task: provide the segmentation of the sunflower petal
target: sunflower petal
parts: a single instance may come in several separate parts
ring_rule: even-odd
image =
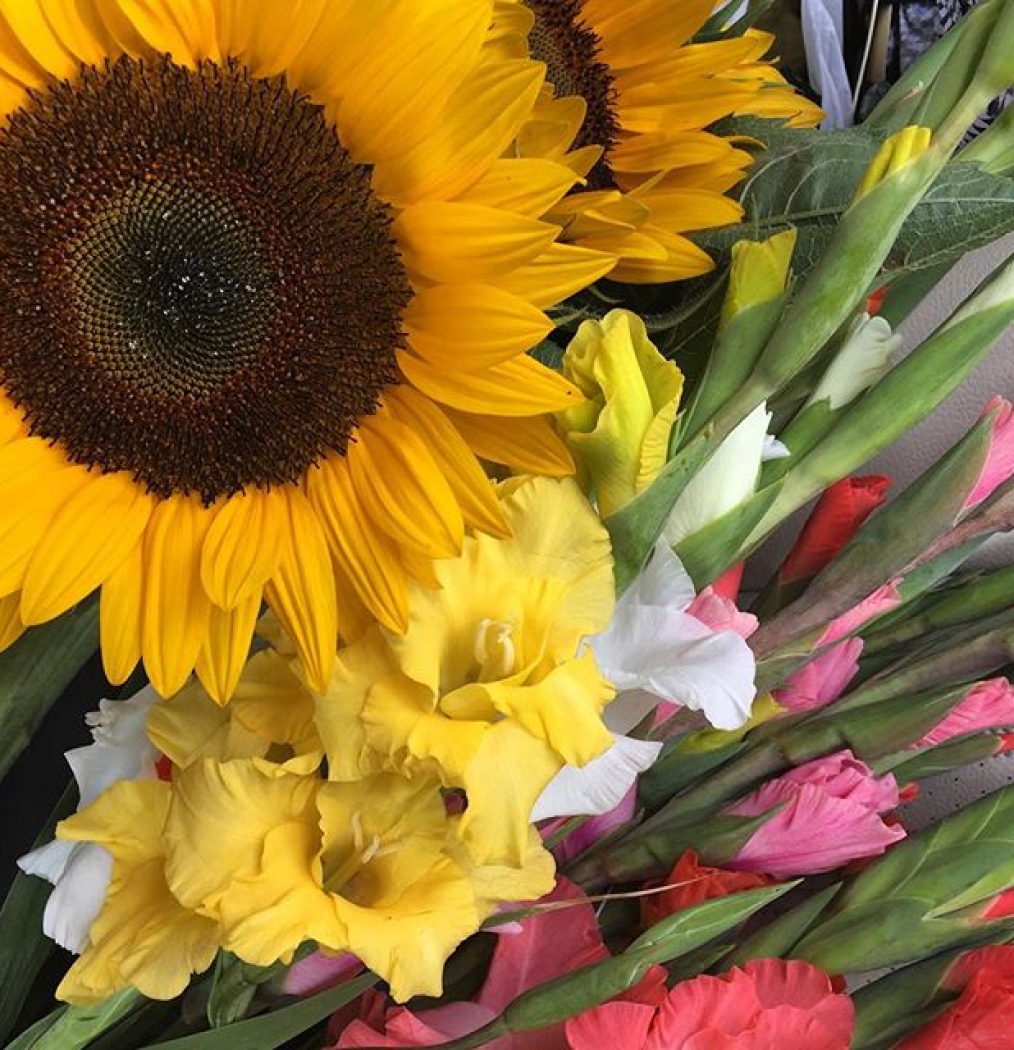
[[[557,373],[528,357],[519,357],[491,367],[462,374],[449,373],[409,354],[400,353],[399,364],[404,374],[414,386],[440,403],[467,412],[523,417],[570,408],[582,400],[579,391]]]
[[[320,518],[338,572],[350,580],[366,607],[389,629],[399,632],[406,630],[408,614],[407,583],[395,549],[385,537],[364,523],[346,461],[334,455],[309,472],[308,478],[308,495]]]
[[[556,430],[551,417],[541,416],[524,419],[506,419],[447,410],[447,415],[475,453],[483,459],[508,466],[523,472],[554,477],[570,476],[575,470],[574,461],[565,443]]]
[[[565,165],[546,159],[512,157],[496,161],[485,175],[458,198],[461,202],[503,209],[538,218],[559,201],[579,180],[577,174]]]
[[[593,283],[610,272],[616,264],[616,256],[612,253],[569,244],[555,243],[531,262],[497,279],[497,286],[544,310],[558,303]]]
[[[144,568],[143,543],[139,542],[102,585],[100,603],[100,635],[103,666],[107,678],[115,685],[121,684],[129,678],[142,657],[142,597],[144,589]]]
[[[397,163],[379,163],[375,173],[374,185],[381,196],[402,207],[428,200],[446,200],[464,191],[487,171],[512,142],[529,114],[543,84],[545,67],[540,63],[523,60],[510,62],[486,62],[456,91],[442,112],[438,121],[423,141],[398,156]]]
[[[265,596],[269,605],[279,618],[294,643],[311,687],[318,691],[324,691],[331,676],[337,643],[336,597],[334,576],[324,532],[311,504],[299,490],[290,487],[283,490],[287,505],[287,520],[280,545],[281,555],[276,572],[266,586]]]
[[[215,513],[201,554],[201,580],[208,597],[223,610],[233,609],[260,592],[277,567],[279,561],[281,536],[287,513],[284,496],[275,488],[267,491],[253,490],[230,497]]]
[[[530,262],[552,244],[558,232],[558,227],[528,217],[478,205],[443,202],[429,202],[412,207],[401,213],[392,226],[404,261],[411,271],[427,280],[452,283],[485,282],[502,276]]]
[[[47,527],[28,564],[22,591],[22,618],[26,624],[38,624],[56,617],[99,587],[137,545],[152,514],[155,500],[127,474],[122,472],[94,477],[61,507]]]
[[[231,609],[225,610],[212,607],[209,619],[207,637],[196,661],[196,673],[210,696],[219,704],[225,704],[235,691],[248,656],[256,622],[261,607],[261,592],[257,590]]]
[[[555,326],[543,312],[517,296],[487,284],[438,285],[418,292],[405,311],[404,322],[411,345],[424,358],[436,367],[469,371],[494,365],[525,352],[546,337]]]
[[[38,65],[47,73],[60,79],[67,79],[76,75],[79,63],[55,33],[40,0],[0,0],[0,13],[15,37]]]
[[[232,6],[217,0],[219,39],[224,53],[242,53],[244,61],[256,76],[263,77],[286,74],[313,37],[329,0],[293,0],[285,4],[270,2],[252,3],[248,0],[240,0]]]
[[[454,556],[460,551],[464,530],[461,510],[447,481],[422,440],[415,432],[383,412],[383,418],[369,417],[360,424],[358,440],[350,444],[347,456],[352,480],[361,504],[371,508],[374,523],[399,543],[431,558]]]
[[[173,496],[155,507],[145,539],[144,551],[145,571],[142,629],[142,649],[145,666],[154,688],[164,696],[171,696],[184,685],[192,670],[207,633],[211,605],[200,581],[200,554],[212,516],[195,497]]]
[[[495,536],[509,536],[502,508],[491,483],[464,439],[442,410],[426,398],[407,386],[393,388],[385,395],[393,416],[409,426],[422,437],[451,487],[460,506],[466,522],[473,527]]]
[[[492,17],[492,0],[428,0],[424,5],[415,0],[395,0],[378,32],[385,46],[372,48],[355,67],[343,74],[341,86],[343,97],[335,113],[343,141],[354,154],[375,162],[393,155],[400,156],[434,133],[434,118],[478,61],[483,40]]]
[[[62,45],[79,63],[97,65],[107,58],[115,56],[119,50],[113,38],[109,33],[93,2],[89,0],[35,0],[45,19]]]
[[[190,25],[185,8],[192,4],[192,0],[174,0],[173,5],[159,0],[116,0],[116,5],[128,19],[133,29],[154,52],[170,55],[175,63],[192,68],[197,58],[211,56],[202,51],[200,43],[187,33]]]
[[[4,650],[14,643],[24,632],[26,628],[20,617],[20,595],[16,592],[0,599],[0,651]]]

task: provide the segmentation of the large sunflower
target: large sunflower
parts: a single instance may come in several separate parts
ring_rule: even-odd
[[[493,37],[490,0],[0,0],[0,645],[101,588],[101,644],[108,677],[122,682],[140,658],[161,694],[177,692],[194,667],[211,693],[224,700],[238,677],[263,598],[291,633],[312,683],[327,685],[338,633],[351,639],[371,615],[396,631],[407,622],[407,573],[428,578],[430,558],[456,554],[466,527],[502,534],[502,512],[475,455],[542,473],[567,473],[569,460],[546,415],[574,402],[575,389],[523,353],[552,327],[542,310],[602,275],[612,261],[598,252],[556,243],[560,228],[539,218],[573,187],[574,171],[551,160],[504,157],[543,87],[542,63],[503,54]]]
[[[815,126],[821,110],[795,93],[769,61],[763,61],[774,39],[768,34],[749,30],[742,36],[699,43],[690,42],[714,11],[715,0],[497,0],[496,16],[502,53],[519,54],[518,40],[525,40],[532,56],[546,63],[549,82],[517,142],[521,155],[558,159],[587,179],[586,186],[547,211],[547,220],[564,226],[567,242],[616,253],[620,260],[611,276],[622,282],[643,283],[679,280],[709,271],[713,261],[684,234],[737,221],[743,212],[726,194],[740,179],[753,158],[727,139],[704,129],[730,114],[781,118],[796,126]]]

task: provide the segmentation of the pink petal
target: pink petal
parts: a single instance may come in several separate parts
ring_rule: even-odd
[[[817,646],[823,646],[839,640],[853,633],[871,619],[889,611],[900,604],[902,600],[898,590],[899,579],[895,579],[883,585],[856,606],[850,611],[834,619],[828,626],[818,641]]]
[[[310,996],[340,983],[354,976],[363,969],[363,965],[358,958],[348,953],[331,956],[317,951],[294,964],[287,972],[282,983],[282,990],[284,994],[302,997]]]
[[[604,814],[588,818],[580,827],[562,840],[552,852],[561,865],[572,859],[588,848],[609,832],[632,820],[635,812],[637,787],[635,782],[630,788],[619,804],[612,810]]]
[[[971,508],[983,501],[1014,474],[1014,410],[1008,401],[1000,397],[995,397],[986,405],[981,418],[994,413],[989,448],[986,459],[975,486],[965,502],[965,509]]]
[[[981,730],[1001,727],[1014,723],[1014,690],[1006,679],[1001,677],[981,682],[974,686],[946,717],[914,746],[919,747],[933,746],[952,738]]]
[[[715,631],[729,630],[746,639],[756,631],[759,625],[757,617],[747,612],[740,611],[734,601],[719,594],[713,586],[708,586],[697,595],[685,611],[705,625]]]
[[[655,1016],[655,1008],[644,1004],[621,1001],[611,1001],[570,1019],[565,1026],[567,1045],[572,1050],[641,1050],[645,1046],[651,1024]]]
[[[818,708],[837,700],[858,671],[858,663],[864,644],[862,638],[848,638],[826,650],[787,679],[785,686],[774,691],[774,698],[783,707],[791,711],[803,711]]]

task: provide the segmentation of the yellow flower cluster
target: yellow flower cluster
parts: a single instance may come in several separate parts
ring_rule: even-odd
[[[350,951],[390,983],[395,998],[440,993],[444,960],[502,902],[538,898],[553,886],[554,864],[529,819],[537,798],[564,765],[585,765],[613,743],[600,714],[614,694],[581,640],[607,627],[613,608],[612,563],[607,533],[574,482],[529,477],[503,484],[499,494],[511,538],[467,537],[461,557],[434,563],[437,587],[412,589],[408,630],[402,636],[377,624],[339,655],[329,690],[315,694],[303,683],[297,656],[268,648],[250,659],[231,704],[220,707],[196,683],[150,712],[147,734],[170,765],[165,781],[120,781],[57,830],[60,838],[100,843],[113,854],[113,881],[84,953],[67,975],[58,994],[73,1002],[93,1002],[130,983],[152,998],[174,997],[224,947],[252,965],[291,961],[298,946],[311,941],[327,952]]]

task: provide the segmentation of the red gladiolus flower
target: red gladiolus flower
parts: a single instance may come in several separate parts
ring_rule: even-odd
[[[934,1020],[899,1044],[898,1050],[984,1050],[991,1047],[999,1048],[1012,1046],[1011,1036],[1014,1031],[1014,946],[1003,945],[987,947],[966,953],[953,965],[943,981],[944,989],[960,992],[959,998]]]
[[[858,477],[847,477],[827,488],[814,508],[779,573],[779,583],[783,585],[799,580],[809,579],[819,573],[851,539],[864,521],[884,502],[891,479],[880,474]]]
[[[766,875],[749,872],[737,872],[701,865],[694,850],[687,850],[679,859],[669,874],[663,881],[669,888],[641,899],[641,914],[644,925],[649,926],[680,910],[705,901],[733,893],[765,886],[775,881]]]
[[[676,985],[660,1006],[620,1001],[610,1002],[567,1021],[565,1031],[571,1050],[729,1050],[849,1050],[854,1021],[854,1008],[848,996],[836,991],[827,975],[812,965],[798,960],[761,959],[751,961],[720,976],[700,976]]]

